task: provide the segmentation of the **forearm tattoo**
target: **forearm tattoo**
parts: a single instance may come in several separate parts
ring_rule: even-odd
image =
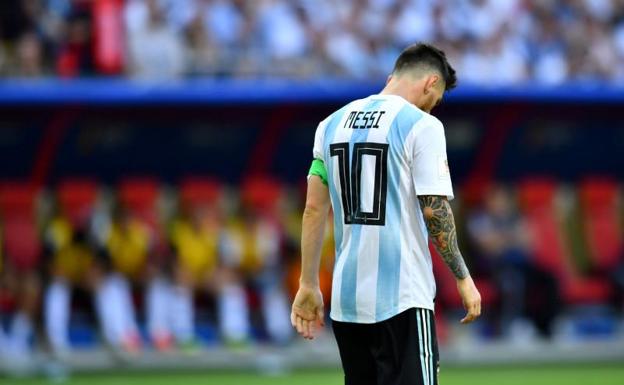
[[[456,278],[461,279],[465,278],[470,275],[457,243],[457,236],[453,213],[449,203],[445,196],[419,196],[418,198],[421,206],[428,231],[434,245],[446,264],[450,269]]]

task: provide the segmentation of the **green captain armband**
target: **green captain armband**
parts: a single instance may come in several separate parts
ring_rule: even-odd
[[[308,175],[309,176],[315,175],[320,177],[323,184],[328,185],[327,176],[327,171],[326,169],[323,161],[319,159],[314,159],[312,162]]]

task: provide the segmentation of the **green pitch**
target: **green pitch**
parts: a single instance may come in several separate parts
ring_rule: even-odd
[[[624,385],[624,362],[620,365],[613,364],[605,365],[553,366],[498,368],[445,368],[440,375],[440,385],[557,385]],[[269,376],[252,373],[206,373],[202,372],[186,373],[148,373],[76,375],[62,383],[68,385],[212,385],[342,385],[341,374],[335,371],[316,371],[314,372],[299,372],[285,375]],[[42,385],[52,383],[44,379],[23,379],[17,380],[0,377],[0,385]]]

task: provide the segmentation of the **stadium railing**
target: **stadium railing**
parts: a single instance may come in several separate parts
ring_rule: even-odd
[[[88,104],[157,104],[166,103],[174,104],[281,103],[329,102],[344,101],[362,97],[378,92],[383,87],[384,81],[363,81],[339,79],[295,80],[277,78],[261,79],[218,79],[206,78],[165,82],[136,81],[117,78],[99,78],[74,80],[52,79],[27,80],[23,79],[8,79],[0,80],[0,105],[25,104],[65,104],[69,103]],[[501,102],[520,101],[543,102],[624,102],[624,88],[600,83],[583,83],[568,83],[558,86],[529,85],[502,87],[489,87],[461,85],[447,95],[448,102]]]

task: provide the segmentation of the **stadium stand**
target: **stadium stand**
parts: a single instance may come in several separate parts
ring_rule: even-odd
[[[189,0],[105,0],[94,2],[84,0],[41,2],[14,0],[3,3],[0,73],[11,76],[32,77],[55,75],[65,77],[120,74],[124,73],[137,78],[179,78],[185,76],[283,76],[301,78],[332,76],[355,78],[384,77],[401,47],[416,40],[428,40],[446,49],[466,81],[481,84],[518,84],[529,81],[547,84],[559,84],[569,81],[589,81],[600,77],[620,84],[623,80],[624,26],[621,1],[545,2],[541,1],[391,0],[343,1],[338,4],[331,1],[271,1],[249,2],[240,1],[208,2]],[[156,63],[153,59],[157,54],[167,58]],[[149,34],[150,28],[158,33]]]

